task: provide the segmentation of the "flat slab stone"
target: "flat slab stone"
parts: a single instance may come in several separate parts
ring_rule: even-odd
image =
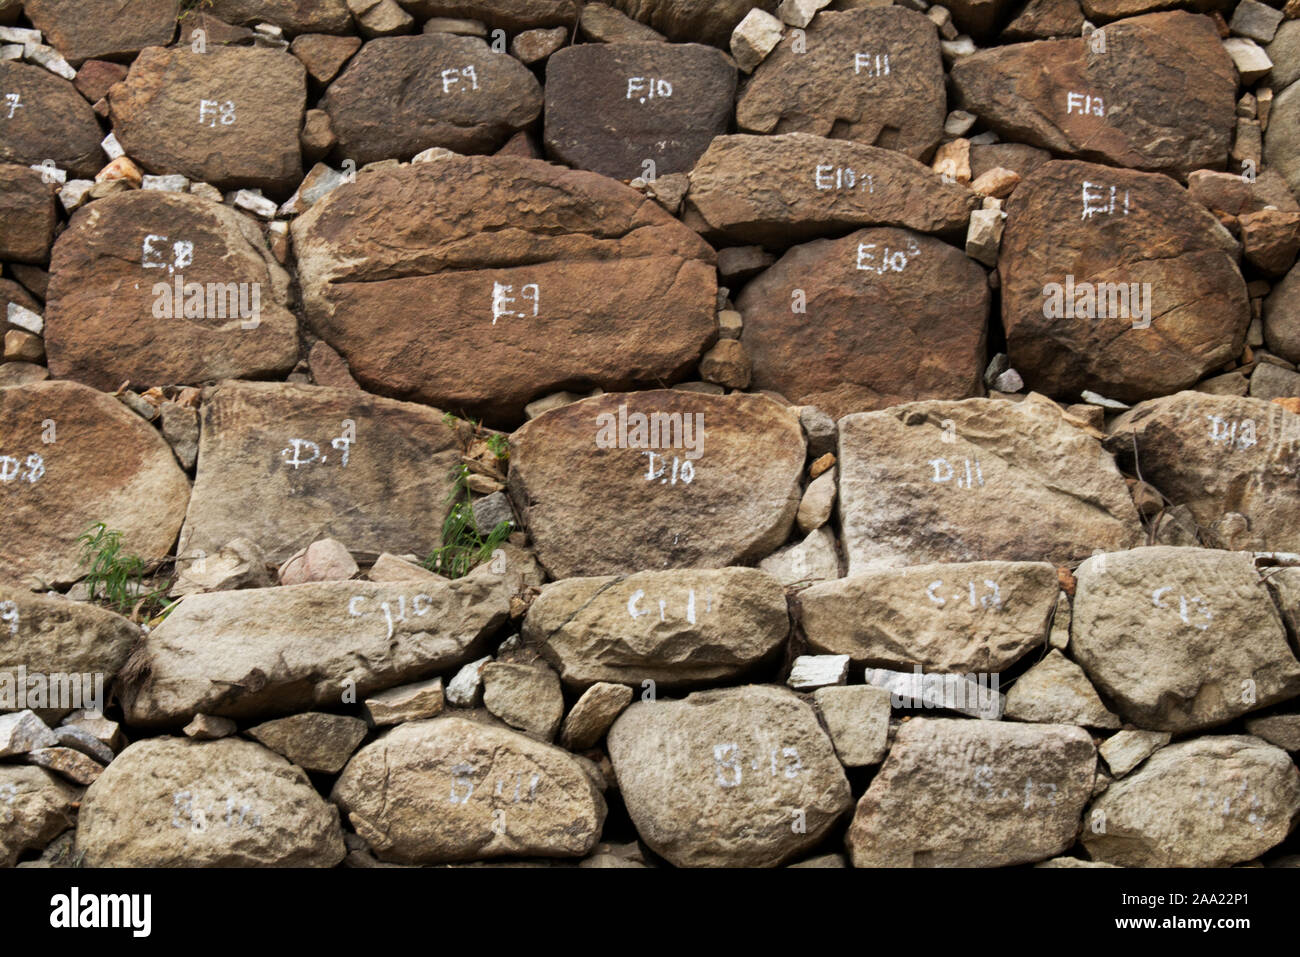
[[[737,83],[737,71],[733,61],[721,51],[706,45],[653,43],[584,44],[560,50],[546,64],[545,144],[550,155],[569,166],[591,170],[623,181],[645,176],[648,161],[655,176],[688,172],[715,136],[728,132]]]
[[[298,0],[211,0],[203,9],[228,23],[246,26],[267,22],[280,27],[289,34],[314,33],[343,34],[353,31],[353,23],[346,0],[313,0],[309,4]]]
[[[46,310],[46,345],[52,374],[111,392],[127,380],[137,392],[153,386],[200,383],[226,378],[280,377],[291,371],[298,358],[297,320],[287,307],[291,296],[289,275],[274,259],[255,221],[223,205],[188,194],[134,190],[100,200],[78,211],[56,245]]]
[[[267,561],[277,565],[320,538],[334,538],[356,554],[413,553],[423,558],[441,545],[441,530],[460,450],[456,438],[436,409],[369,396],[363,392],[285,383],[252,383],[226,381],[206,394],[201,411],[201,430],[195,488],[177,552],[184,561],[215,554],[230,540],[246,537],[263,549]]]
[[[498,573],[483,565],[465,578],[442,584],[328,582],[187,596],[150,634],[138,654],[140,666],[120,691],[129,724],[155,727],[180,725],[197,713],[234,718],[269,717],[308,709],[337,707],[375,692],[420,680],[468,661],[509,617],[510,598],[522,589],[521,572]]]
[[[896,226],[953,237],[964,234],[971,211],[979,199],[961,184],[943,182],[926,166],[895,150],[801,132],[771,136],[735,135],[716,137],[691,171],[691,187],[686,199],[687,217],[698,217],[706,238],[778,247],[863,226]]]
[[[712,248],[646,196],[593,173],[565,170],[542,161],[504,157],[457,157],[361,175],[356,184],[338,188],[296,220],[292,229],[307,318],[314,329],[344,356],[354,377],[368,390],[434,404],[508,426],[521,420],[526,403],[581,382],[613,391],[683,379],[716,337],[716,273]],[[474,375],[466,375],[464,356],[476,355]]]
[[[123,551],[152,561],[170,555],[190,492],[189,482],[164,439],[149,424],[110,396],[73,382],[51,381],[0,389],[0,421],[6,424],[4,451],[0,455],[0,494],[5,520],[0,528],[0,579],[33,576],[46,584],[69,583],[85,575],[78,538],[98,521],[121,533]]]
[[[850,655],[854,663],[903,671],[915,665],[944,672],[1000,672],[1045,640],[1059,590],[1056,568],[1045,562],[979,562],[929,565],[867,571],[851,577],[813,585],[799,594],[799,617],[810,646],[821,653]]]
[[[23,11],[35,28],[43,31],[47,43],[54,46],[74,68],[89,59],[129,59],[148,46],[166,46],[175,36],[180,0],[35,0],[24,0]]]
[[[606,395],[566,405],[529,422],[513,435],[508,488],[517,513],[528,529],[539,560],[555,579],[629,573],[645,569],[721,567],[755,561],[771,552],[788,538],[799,502],[806,443],[796,415],[765,397],[736,394],[727,397],[660,389],[652,392]]]
[[[1135,546],[1144,539],[1132,499],[1114,461],[1097,440],[1065,419],[1060,406],[1033,394],[1020,403],[990,399],[913,403],[883,411],[849,416],[840,421],[839,510],[850,575],[871,569],[941,561],[1046,561],[1059,565],[1083,559],[1095,549],[1110,550]]]

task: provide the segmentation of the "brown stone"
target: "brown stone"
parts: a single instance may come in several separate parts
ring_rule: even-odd
[[[737,135],[716,137],[692,171],[687,203],[688,216],[699,219],[702,233],[712,240],[760,243],[773,248],[857,227],[876,225],[898,226],[953,237],[964,233],[969,215],[978,200],[961,186],[942,182],[920,163],[899,152],[840,139],[829,139],[800,132],[776,136]]]
[[[130,59],[146,47],[168,45],[175,34],[180,0],[41,0],[24,0],[24,13],[36,28],[43,32],[47,43],[55,47],[74,68],[90,58]]]
[[[1183,189],[1167,177],[1071,161],[1054,161],[1039,168],[1018,186],[1008,202],[1008,218],[999,261],[1003,311],[1010,362],[1031,389],[1073,399],[1083,388],[1126,402],[1184,389],[1241,353],[1250,316],[1245,284],[1235,263],[1235,242]],[[1088,316],[1084,294],[1095,283],[1115,284],[1098,297],[1097,317]],[[1135,309],[1132,286],[1148,308]],[[1120,291],[1131,296],[1125,311]]]
[[[18,100],[5,100],[0,115],[0,163],[40,165],[49,160],[72,177],[91,178],[104,164],[104,155],[100,147],[103,134],[94,112],[72,83],[39,66],[16,61],[0,61],[0,89],[6,97],[13,94]]]
[[[164,440],[145,421],[122,406],[116,399],[75,383],[59,381],[0,389],[0,420],[6,423],[4,458],[0,458],[5,519],[4,548],[0,550],[0,577],[34,576],[48,584],[72,582],[85,573],[77,540],[96,521],[123,533],[122,551],[152,561],[170,554],[189,493],[189,483]]]
[[[1247,260],[1268,275],[1278,276],[1290,269],[1300,248],[1300,212],[1289,212],[1273,209],[1267,209],[1241,216],[1239,220],[1244,254]]]
[[[360,165],[389,158],[406,159],[430,147],[444,147],[460,153],[493,153],[514,133],[531,123],[542,111],[542,91],[534,75],[513,57],[497,55],[482,39],[444,34],[428,35],[383,38],[367,43],[330,87],[320,105],[330,114],[338,140],[338,153]]]
[[[796,416],[765,397],[737,394],[726,397],[670,390],[628,394],[609,394],[564,406],[527,423],[512,436],[509,489],[518,514],[530,532],[539,560],[555,578],[626,573],[646,568],[719,567],[756,561],[784,542],[792,526],[799,499],[806,445]],[[617,424],[624,405],[629,415],[661,415],[658,446],[652,448],[631,428],[622,447]],[[692,442],[674,444],[684,429],[674,430],[672,439],[663,417],[676,415],[693,429]]]
[[[293,233],[306,312],[314,330],[344,356],[356,381],[375,392],[427,402],[503,424],[519,420],[528,401],[580,382],[612,390],[684,379],[716,335],[716,275],[712,250],[652,200],[596,174],[510,157],[456,157],[363,174],[354,186],[337,189],[293,223]],[[474,375],[466,375],[465,355],[476,356]]]
[[[126,78],[129,69],[125,65],[103,60],[87,60],[78,70],[74,84],[77,89],[89,103],[93,104],[105,97],[112,86]]]
[[[56,244],[47,307],[47,343],[52,374],[111,391],[126,380],[138,389],[238,377],[258,378],[283,375],[293,368],[298,354],[297,321],[287,308],[290,294],[289,275],[275,262],[255,221],[235,210],[193,195],[159,191],[133,191],[95,202],[79,211]],[[182,313],[200,302],[199,315],[188,317]]]
[[[756,7],[770,13],[775,13],[778,0],[611,0],[612,4],[634,18],[651,26],[676,42],[703,42],[725,48],[734,28],[752,8]]]
[[[202,54],[183,48],[147,48],[133,63],[127,79],[110,91],[109,104],[115,132],[126,153],[153,174],[179,173],[221,188],[259,188],[284,197],[303,179],[299,137],[306,105],[306,70],[298,59],[283,51],[258,48],[213,48]]]
[[[352,20],[345,0],[248,0],[211,0],[200,5],[210,13],[234,24],[252,26],[266,21],[280,27],[289,34],[315,33],[336,34],[349,33],[352,28]]]
[[[438,17],[480,20],[490,28],[500,28],[512,33],[537,27],[574,26],[577,22],[581,5],[577,0],[401,0],[401,5],[419,19]]]
[[[335,78],[343,67],[362,45],[361,39],[353,36],[333,36],[325,34],[305,34],[295,38],[291,43],[290,52],[302,61],[310,76],[319,83],[326,84]]]
[[[1105,28],[1106,54],[1090,53],[1090,38],[1082,37],[1004,46],[961,58],[953,66],[951,78],[957,102],[1003,136],[1069,156],[1183,176],[1196,168],[1225,165],[1233,127],[1237,75],[1209,20],[1180,10],[1131,19]],[[1194,85],[1184,82],[1189,73],[1199,78]]]
[[[916,159],[926,159],[941,137],[947,112],[938,36],[932,22],[916,11],[892,7],[820,13],[806,31],[806,53],[793,50],[796,34],[792,31],[754,72],[737,103],[737,125],[743,132],[778,133],[802,132],[851,140],[901,151]]]
[[[1079,36],[1083,25],[1084,19],[1078,0],[1031,0],[1001,34],[1002,40],[1017,41]]]
[[[984,271],[951,245],[900,228],[865,229],[839,240],[819,240],[794,248],[745,288],[737,304],[745,319],[742,340],[753,362],[753,387],[774,390],[800,405],[816,405],[835,417],[921,398],[959,399],[979,394],[984,363],[989,293]],[[793,311],[800,299],[806,302],[806,311]]]
[[[58,217],[53,186],[43,181],[42,173],[24,166],[0,163],[0,259],[13,262],[42,263],[47,261]]]
[[[737,80],[736,66],[724,52],[701,44],[641,43],[581,44],[556,52],[547,63],[545,142],[549,154],[566,165],[587,169],[626,181],[646,174],[647,162],[653,163],[653,176],[688,172],[715,137],[728,132]]]

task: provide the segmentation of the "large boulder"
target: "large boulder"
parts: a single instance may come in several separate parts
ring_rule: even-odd
[[[1269,114],[1269,127],[1264,139],[1263,159],[1266,166],[1279,172],[1284,176],[1293,193],[1300,197],[1300,82],[1290,85],[1277,96]]]
[[[85,793],[77,824],[76,846],[88,867],[331,867],[341,862],[345,852],[337,810],[319,797],[304,771],[259,744],[234,738],[203,742],[166,737],[138,741],[123,751]]]
[[[950,77],[958,104],[979,117],[1003,137],[1065,155],[1185,177],[1192,170],[1225,166],[1235,124],[1236,72],[1211,19],[1177,10],[1129,19],[1104,28],[1105,52],[1092,51],[1092,37],[1036,41],[993,48],[956,60]]]
[[[1088,556],[1095,549],[1112,550],[1135,546],[1142,540],[1141,524],[1123,478],[1099,441],[1067,419],[1057,404],[1034,394],[1019,403],[993,399],[914,403],[879,412],[851,415],[840,421],[839,508],[850,575],[873,568],[933,562],[964,562],[980,560],[1072,562]]]
[[[518,421],[527,402],[557,389],[587,383],[611,390],[675,381],[686,375],[716,336],[716,275],[712,248],[647,197],[597,174],[566,170],[540,161],[503,156],[454,158],[362,174],[355,184],[338,188],[294,223],[293,234],[307,317],[314,329],[345,357],[355,378],[370,390],[485,417],[499,425]],[[465,366],[465,356],[474,356],[472,373]]]
[[[790,631],[784,590],[772,577],[754,568],[728,568],[716,570],[690,569],[640,572],[628,575],[568,579],[547,585],[529,607],[521,635],[555,665],[566,685],[584,689],[599,682],[620,682],[638,687],[647,679],[664,688],[692,687],[731,679],[774,655]]]
[[[306,107],[306,69],[296,57],[278,50],[213,46],[205,53],[195,53],[188,47],[149,47],[134,60],[126,79],[112,88],[108,96],[114,132],[127,154],[152,174],[184,174],[222,189],[259,188],[283,197],[302,180],[302,157],[299,137]]]
[[[940,140],[947,111],[939,37],[931,20],[913,10],[893,6],[820,13],[801,37],[792,30],[754,72],[737,102],[737,125],[741,131],[778,134],[801,132],[852,140],[902,152],[916,159],[926,159]]]
[[[75,67],[89,59],[130,59],[146,47],[168,45],[175,34],[180,0],[42,0],[24,0],[23,10],[34,26],[43,32],[47,43],[52,45]]]
[[[4,98],[0,108],[0,162],[26,165],[43,165],[47,159],[73,177],[93,177],[107,160],[99,145],[104,135],[94,112],[72,83],[39,66],[14,60],[2,60],[0,64],[0,94]]]
[[[849,655],[853,663],[904,671],[921,664],[925,671],[998,673],[1044,642],[1060,589],[1056,569],[1046,562],[981,562],[927,565],[869,571],[850,577],[816,584],[798,593],[799,618],[810,646],[820,653]]]
[[[1073,399],[1085,388],[1122,401],[1137,401],[1186,388],[1241,354],[1251,314],[1244,281],[1237,267],[1237,244],[1210,213],[1169,177],[1114,169],[1076,161],[1056,161],[1042,165],[1011,194],[999,261],[1003,310],[1010,362],[1032,389]]]
[[[950,237],[964,235],[971,210],[978,204],[978,196],[958,183],[945,183],[924,165],[899,152],[842,139],[831,139],[802,132],[771,136],[737,135],[716,137],[691,171],[686,215],[697,222],[706,238],[779,247],[864,226],[897,226]]]
[[[728,566],[758,561],[787,540],[797,512],[806,445],[797,415],[764,396],[734,394],[726,397],[681,391],[661,390],[594,397],[553,410],[526,424],[512,438],[508,488],[517,512],[530,532],[540,562],[555,579],[629,573],[645,569]]]
[[[839,240],[817,240],[794,248],[746,287],[736,303],[744,318],[742,341],[752,361],[752,387],[774,390],[800,405],[815,405],[834,417],[920,399],[961,399],[982,393],[981,376],[985,366],[989,291],[985,272],[959,250],[935,238],[898,228],[863,229]]]
[[[78,538],[98,522],[122,534],[122,554],[136,554],[150,562],[170,555],[190,494],[189,483],[165,440],[143,420],[112,397],[74,382],[52,381],[0,389],[0,422],[5,423],[4,445],[0,454],[0,496],[5,520],[0,525],[0,579],[33,576],[47,586],[75,581],[87,572]]]
[[[266,717],[357,702],[372,692],[424,679],[474,658],[510,615],[510,599],[522,590],[527,571],[523,563],[508,562],[503,573],[486,564],[458,581],[415,583],[329,582],[191,595],[182,600],[136,652],[120,690],[127,719],[134,726],[176,726],[198,713],[235,718]]]
[[[1300,814],[1300,774],[1286,752],[1249,735],[1200,737],[1157,750],[1139,770],[1112,784],[1088,809],[1082,841],[1094,860],[1130,867],[1225,867],[1253,860],[1287,838]]]
[[[786,689],[762,685],[695,693],[681,701],[638,701],[625,710],[608,733],[607,746],[624,802],[643,842],[678,867],[768,867],[781,865],[818,845],[852,804],[848,783],[830,740],[810,705]]]
[[[206,558],[237,537],[250,540],[261,548],[270,562],[279,564],[320,538],[334,538],[362,556],[415,553],[422,559],[442,544],[442,525],[460,456],[458,440],[437,409],[375,397],[359,391],[284,383],[252,383],[227,381],[206,393],[201,412],[201,428],[195,485],[177,553],[183,562]]]
[[[1300,551],[1300,490],[1296,484],[1294,460],[1300,438],[1300,417],[1272,402],[1253,398],[1185,392],[1139,404],[1113,421],[1107,443],[1128,470],[1139,469],[1144,480],[1159,489],[1170,504],[1188,507],[1205,544],[1234,549]]]
[[[256,222],[229,207],[188,194],[149,190],[127,192],[103,199],[79,210],[55,246],[46,311],[46,346],[52,375],[111,391],[128,380],[139,392],[151,386],[200,383],[225,378],[263,378],[287,375],[299,357],[297,320],[287,308],[291,294],[289,274],[275,261]]]
[[[738,73],[733,60],[719,50],[705,45],[652,43],[585,44],[560,50],[547,61],[545,140],[548,153],[565,164],[624,180],[688,172],[715,137],[729,130]]]
[[[580,762],[565,751],[486,721],[451,716],[402,724],[365,747],[350,760],[330,795],[380,860],[412,864],[426,864],[507,857],[583,857],[598,841],[606,814],[605,801]]]
[[[388,158],[406,159],[433,146],[463,153],[491,153],[503,145],[510,136],[536,119],[542,110],[542,90],[530,70],[513,57],[495,54],[483,39],[439,33],[416,36],[378,38],[364,45],[328,90],[319,107],[329,113],[339,155],[359,165]]]
[[[1096,556],[1079,566],[1071,627],[1070,653],[1126,720],[1147,730],[1185,732],[1222,724],[1243,714],[1300,695],[1300,664],[1291,650],[1281,616],[1248,553],[1164,546]]]
[[[846,841],[856,867],[994,867],[1042,861],[1073,846],[1096,775],[1096,751],[1086,730],[1068,725],[1020,725],[985,720],[913,718],[901,727],[885,762],[858,804]]]

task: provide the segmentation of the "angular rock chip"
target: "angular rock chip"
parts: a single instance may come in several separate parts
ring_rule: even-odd
[[[1010,363],[1032,389],[1074,400],[1084,388],[1131,403],[1186,388],[1240,354],[1251,316],[1246,288],[1236,263],[1236,244],[1210,213],[1166,176],[1118,170],[1076,161],[1047,162],[1019,184],[1010,199],[999,264]]]
[[[306,770],[332,774],[338,774],[367,733],[367,724],[355,717],[317,712],[306,712],[300,714],[265,722],[249,729],[246,734]]]
[[[73,177],[91,178],[104,166],[105,157],[99,145],[104,134],[90,105],[70,82],[37,65],[0,59],[0,162],[41,166],[47,159]]]
[[[41,0],[24,0],[24,12],[34,26],[45,34],[46,42],[53,46],[75,67],[90,59],[130,59],[146,47],[168,45],[175,35],[180,0]]]
[[[885,689],[866,685],[823,687],[813,692],[814,701],[826,725],[839,759],[847,767],[862,767],[880,763],[888,750],[888,735],[891,713],[891,693]]]
[[[417,36],[380,38],[366,43],[328,90],[321,103],[338,138],[337,153],[359,165],[389,158],[406,160],[430,147],[443,147],[459,153],[492,153],[539,116],[543,103],[541,87],[529,69],[513,57],[498,55],[482,39],[438,33]]]
[[[903,724],[882,767],[859,803],[846,841],[855,867],[993,867],[1036,862],[1059,854],[1074,844],[1096,772],[1096,751],[1086,730],[1067,725],[1023,725],[979,720],[915,718]]]
[[[1223,867],[1250,861],[1281,842],[1290,833],[1300,811],[1300,777],[1286,752],[1246,735],[1202,737],[1165,747],[1150,757],[1140,770],[1112,784],[1090,808],[1082,840],[1093,859],[1128,867]]]
[[[640,572],[623,576],[572,578],[548,584],[530,606],[520,636],[538,649],[559,671],[566,685],[583,689],[600,682],[620,682],[638,687],[647,679],[667,688],[697,687],[737,677],[777,653],[790,629],[784,589],[766,573],[748,567]]]
[[[127,79],[110,90],[109,103],[115,135],[128,155],[152,174],[182,174],[222,189],[259,188],[284,198],[299,184],[303,175],[299,136],[306,108],[306,70],[300,61],[287,52],[260,48],[212,47],[205,53],[194,53],[188,48],[150,47],[133,62]]]
[[[960,399],[979,394],[985,365],[989,292],[986,273],[959,250],[935,238],[899,229],[885,227],[861,230],[838,240],[817,240],[791,249],[774,265],[746,286],[736,305],[745,318],[741,340],[752,360],[752,387],[776,391],[799,405],[816,405],[836,417],[919,399]]]
[[[640,21],[648,24],[673,40],[681,42],[706,42],[726,49],[732,31],[751,9],[755,7],[774,14],[778,0],[611,0],[611,5]]]
[[[812,582],[840,578],[839,559],[835,537],[829,528],[824,526],[811,533],[802,541],[778,550],[759,562],[757,567],[775,578],[781,585],[802,587]]]
[[[561,684],[555,672],[544,664],[532,665],[490,661],[482,670],[484,707],[493,715],[512,727],[540,740],[551,742],[558,730],[564,715],[564,699]]]
[[[460,451],[455,436],[436,409],[374,397],[358,391],[283,383],[251,383],[226,381],[208,393],[202,406],[202,427],[195,487],[177,553],[187,562],[217,553],[224,543],[245,537],[264,549],[266,560],[277,565],[320,538],[335,538],[356,554],[377,554],[388,551],[425,556],[441,545],[441,527]]]
[[[46,345],[52,374],[111,391],[127,380],[139,391],[152,386],[194,384],[225,378],[279,377],[291,371],[298,357],[297,320],[287,308],[291,292],[289,274],[275,261],[255,221],[223,205],[188,194],[154,191],[133,191],[102,199],[80,210],[55,246],[46,314]]]
[[[482,565],[471,574],[453,582],[423,586],[362,582],[331,582],[193,595],[182,600],[136,652],[131,671],[120,690],[129,724],[148,726],[178,725],[197,713],[236,718],[262,717],[340,705],[354,691],[358,700],[375,691],[420,680],[468,661],[509,617],[510,599],[523,588],[521,570],[500,574]]]
[[[560,50],[549,59],[546,72],[545,142],[549,154],[565,164],[625,181],[646,175],[646,162],[652,162],[655,176],[688,172],[715,137],[728,131],[738,75],[735,64],[723,52],[707,45],[652,43],[585,44]]]
[[[1131,730],[1124,730],[1113,735],[1100,745],[1099,752],[1114,777],[1122,777],[1140,764],[1153,753],[1168,744],[1171,739],[1171,734],[1167,732],[1150,732]]]
[[[13,164],[0,164],[0,259],[12,262],[41,264],[47,261],[58,219],[53,186],[45,182],[42,173],[25,166]]]
[[[586,690],[566,716],[560,734],[560,744],[570,750],[579,751],[594,747],[603,738],[613,722],[631,702],[634,692],[629,686],[602,682],[598,682]]]
[[[1171,11],[1130,19],[1105,27],[1106,53],[1091,51],[1089,36],[1002,46],[963,57],[953,65],[951,78],[958,105],[978,116],[1002,137],[1070,156],[1116,165],[1163,172],[1183,178],[1190,171],[1206,167],[1223,168],[1232,138],[1237,77],[1231,60],[1223,48],[1211,19],[1181,11]],[[1197,83],[1187,84],[1189,74],[1197,76]]]
[[[1074,599],[1070,649],[1074,657],[1126,720],[1145,730],[1182,732],[1220,725],[1248,712],[1300,695],[1300,663],[1291,651],[1283,621],[1249,554],[1169,545],[1095,556],[1077,569],[1078,588]]]
[[[1245,722],[1247,730],[1252,734],[1265,740],[1271,744],[1291,752],[1300,752],[1300,713],[1282,713],[1259,718],[1249,719]]]
[[[1143,539],[1138,516],[1122,476],[1099,442],[1070,422],[1055,403],[1032,394],[1023,401],[972,399],[961,402],[924,402],[845,417],[840,424],[840,515],[850,575],[874,568],[940,561],[1048,561],[1058,565],[1082,559],[1097,549],[1112,550],[1135,546]]]
[[[898,6],[820,13],[806,31],[806,51],[798,52],[794,46],[798,34],[791,31],[757,69],[741,93],[737,105],[737,125],[743,131],[780,134],[800,132],[845,139],[900,151],[915,159],[926,159],[940,140],[947,111],[939,39],[933,24],[922,14]]]
[[[381,861],[424,864],[509,857],[580,857],[587,854],[597,842],[606,814],[605,802],[578,760],[562,750],[493,724],[454,716],[402,724],[365,747],[347,764],[331,796]]]
[[[1018,678],[1006,696],[1006,716],[1014,720],[1047,723],[1074,724],[1092,728],[1119,729],[1120,720],[1107,710],[1082,669],[1057,650],[1052,650],[1044,659]]]
[[[896,569],[878,569],[812,586],[799,594],[800,619],[810,646],[819,652],[850,655],[855,664],[904,670],[920,663],[928,672],[1001,672],[1031,649],[1044,643],[1059,590],[1056,568],[1044,562],[979,562],[967,564],[933,564]]]
[[[436,17],[480,20],[491,28],[500,28],[512,33],[537,27],[572,26],[576,24],[582,4],[572,0],[400,0],[401,6],[421,20]]]
[[[299,0],[208,0],[203,10],[229,23],[250,26],[265,22],[278,26],[290,34],[312,33],[343,34],[352,31],[352,20],[346,0],[313,0],[306,2]]]
[[[303,771],[259,744],[234,738],[205,742],[166,737],[139,741],[124,750],[85,793],[79,816],[76,845],[90,867],[335,867],[345,854],[337,810],[319,796]]]
[[[963,186],[938,180],[926,166],[896,151],[802,132],[773,136],[717,136],[691,172],[691,187],[686,199],[688,217],[699,217],[706,238],[778,247],[863,226],[897,226],[954,237],[964,233],[971,212],[979,199]]]
[[[307,317],[319,334],[344,356],[356,380],[375,392],[436,404],[505,425],[522,419],[524,406],[539,396],[586,382],[610,391],[676,381],[693,369],[716,335],[716,274],[712,249],[649,198],[594,173],[564,170],[540,161],[510,157],[463,157],[363,174],[356,184],[336,189],[293,223],[293,235]],[[466,375],[465,355],[476,356],[474,375]]]
[[[678,867],[777,867],[816,847],[852,804],[849,786],[832,745],[811,706],[786,689],[759,685],[695,693],[681,701],[636,701],[619,717],[606,741],[624,802],[643,842]]]
[[[3,802],[0,812],[0,866],[12,868],[23,851],[41,849],[62,832],[76,823],[76,804],[83,790],[41,768],[29,766],[0,765],[0,798]]]
[[[611,394],[576,402],[532,420],[513,434],[508,487],[517,513],[529,530],[538,558],[554,579],[630,573],[643,569],[726,567],[756,561],[787,540],[798,505],[806,444],[796,415],[764,396],[734,394],[727,397],[668,390],[626,394]]]
[[[0,455],[0,499],[5,520],[0,527],[0,578],[32,575],[49,585],[72,582],[85,575],[78,538],[98,521],[123,534],[122,551],[151,561],[170,555],[190,492],[189,483],[165,441],[149,424],[110,396],[73,382],[53,381],[0,389],[0,421],[6,424]]]
[[[58,739],[52,730],[31,710],[25,709],[17,712],[0,715],[0,757],[8,758],[25,755],[37,749],[48,748],[57,744]]]
[[[100,695],[100,706],[115,674],[121,669],[141,633],[140,628],[120,615],[88,603],[35,593],[0,582],[0,637],[4,641],[0,656],[0,709],[18,706],[19,667],[27,669],[26,691],[29,697],[40,687],[32,682],[33,676],[68,676],[66,695],[73,708],[93,708],[96,694]],[[49,701],[62,697],[65,692],[45,684]]]
[[[1300,452],[1300,417],[1271,402],[1253,398],[1185,392],[1140,404],[1111,423],[1108,445],[1127,468],[1140,467],[1144,480],[1158,488],[1171,503],[1188,507],[1203,536],[1222,546],[1237,549],[1300,551],[1300,493],[1295,480],[1295,463]],[[1224,516],[1232,513],[1245,518],[1244,527],[1224,529]]]

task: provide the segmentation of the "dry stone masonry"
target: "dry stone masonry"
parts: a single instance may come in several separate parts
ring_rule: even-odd
[[[1300,860],[1300,2],[1267,0],[0,0],[0,865],[11,867],[1274,867]]]

